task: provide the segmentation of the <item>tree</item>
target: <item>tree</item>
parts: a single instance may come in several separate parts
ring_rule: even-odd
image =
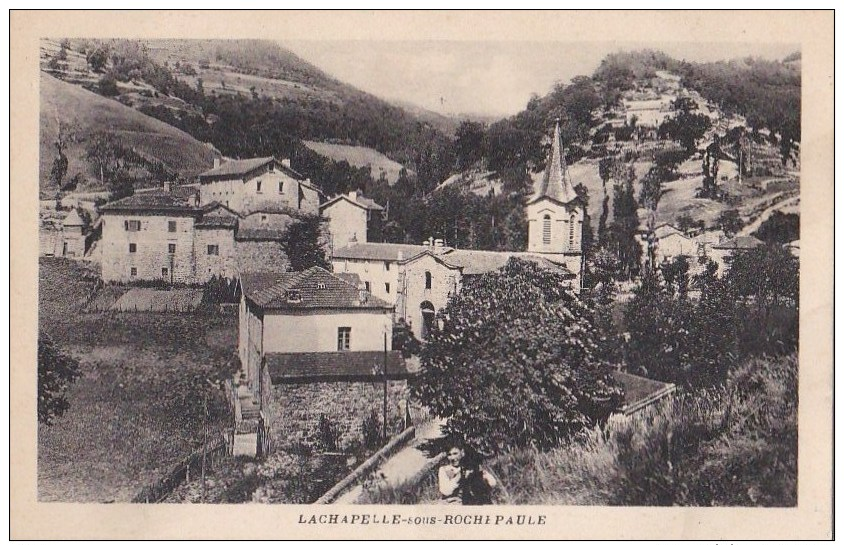
[[[485,131],[482,123],[467,121],[462,122],[458,127],[455,134],[455,149],[457,165],[457,169],[465,169],[473,165],[483,157],[483,150]]]
[[[735,235],[743,226],[743,222],[737,209],[727,209],[720,214],[717,220],[717,224],[719,229],[723,230],[726,235],[731,236]]]
[[[109,97],[118,95],[119,91],[116,79],[110,74],[104,74],[100,79],[98,83],[98,89],[99,93],[105,96]]]
[[[799,239],[800,235],[800,217],[796,214],[785,214],[776,209],[767,220],[761,224],[759,228],[754,234],[755,237],[769,244],[784,244]]]
[[[553,446],[576,432],[605,418],[621,403],[621,390],[615,386],[608,371],[596,361],[596,332],[590,321],[590,310],[571,294],[560,274],[541,269],[534,263],[511,259],[503,269],[468,281],[438,316],[443,326],[434,330],[421,355],[422,370],[412,386],[414,394],[437,415],[449,419],[444,429],[447,436],[464,440],[484,453],[499,452],[510,447],[532,445],[542,448]]]
[[[615,253],[621,265],[625,278],[629,279],[638,274],[640,268],[641,246],[637,240],[638,224],[637,204],[634,193],[633,183],[635,175],[633,168],[628,166],[624,172],[614,184],[613,209],[613,220],[609,234],[610,242],[608,247]]]
[[[96,133],[90,137],[86,147],[86,158],[91,161],[99,172],[101,182],[109,188],[112,194],[112,198],[117,199],[133,194],[133,182],[128,176],[128,167],[133,165],[137,162],[133,154],[122,146],[106,133]]]
[[[61,351],[46,333],[39,333],[38,350],[38,422],[47,425],[51,425],[55,419],[61,417],[70,406],[65,396],[71,384],[80,376],[79,365],[78,361]]]
[[[59,120],[56,140],[54,143],[57,153],[52,165],[50,175],[50,179],[61,191],[63,181],[68,169],[68,159],[64,152],[67,146],[68,135],[63,123]]]
[[[107,51],[101,48],[97,48],[88,52],[86,57],[89,65],[94,72],[102,72],[108,60],[108,55]]]
[[[319,216],[306,214],[290,225],[282,237],[280,242],[290,262],[290,268],[294,271],[304,271],[316,265],[331,271],[331,267],[326,257],[322,234],[322,226],[325,220]]]

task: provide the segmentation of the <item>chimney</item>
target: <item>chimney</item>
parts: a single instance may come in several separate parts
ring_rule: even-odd
[[[355,190],[348,193],[348,196],[351,200],[356,202],[357,200],[358,195],[358,191]]]
[[[285,167],[287,168],[291,168],[291,162],[290,158],[286,158],[281,160],[281,164]]]
[[[213,163],[213,168],[218,168],[221,164],[221,162],[220,157],[216,156],[214,156]]]
[[[425,247],[429,247],[431,246],[431,242],[428,240],[426,240],[421,244]]]
[[[172,181],[166,180],[163,183],[163,188],[165,192],[170,193],[172,190]]]
[[[403,261],[403,251],[399,250],[397,254],[397,261]]]
[[[435,255],[439,255],[443,253],[444,251],[444,240],[442,239],[436,239],[434,242],[434,253]]]
[[[359,287],[359,303],[362,305],[367,303],[368,302],[369,294],[363,286]]]
[[[349,240],[349,242],[348,246],[355,246],[358,242],[356,235],[354,232]]]

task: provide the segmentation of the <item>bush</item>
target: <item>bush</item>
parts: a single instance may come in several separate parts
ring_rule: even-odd
[[[328,415],[322,414],[314,431],[314,441],[317,446],[325,451],[334,452],[338,451],[339,440],[341,436],[341,432],[338,424],[331,419]]]
[[[368,416],[363,419],[361,426],[361,430],[363,439],[362,444],[367,451],[375,451],[381,446],[382,438],[382,428],[381,419],[376,411],[373,410]]]

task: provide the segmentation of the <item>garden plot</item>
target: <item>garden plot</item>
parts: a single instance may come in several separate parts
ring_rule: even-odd
[[[120,297],[108,310],[122,312],[190,312],[195,310],[200,306],[203,296],[202,290],[196,289],[184,289],[162,290],[150,288],[133,288]]]

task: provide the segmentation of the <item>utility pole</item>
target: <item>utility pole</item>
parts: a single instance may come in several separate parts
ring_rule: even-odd
[[[385,329],[384,334],[384,347],[383,370],[383,438],[385,442],[388,436],[387,429],[387,393],[388,388],[387,379],[387,332]]]
[[[206,456],[208,432],[208,416],[207,395],[207,391],[206,391],[203,398],[203,443],[202,452],[201,475],[201,493],[200,502],[204,504],[206,495]]]

